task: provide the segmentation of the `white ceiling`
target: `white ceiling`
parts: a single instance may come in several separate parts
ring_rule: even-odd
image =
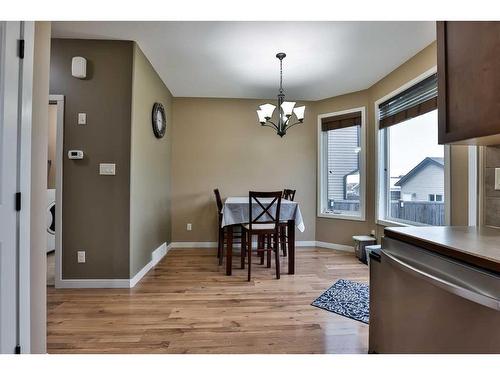
[[[52,22],[52,37],[133,40],[137,42],[174,96],[185,97],[272,98],[277,94],[279,79],[279,62],[274,55],[282,51],[287,54],[284,64],[284,88],[288,99],[317,100],[367,88],[435,40],[435,22],[213,22]]]

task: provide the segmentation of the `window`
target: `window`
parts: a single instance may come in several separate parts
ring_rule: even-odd
[[[415,225],[445,225],[445,153],[444,146],[438,144],[437,103],[437,75],[433,74],[398,94],[378,104],[379,132],[378,178],[379,182],[378,211],[378,219]]]
[[[350,110],[318,116],[319,135],[318,140],[319,144],[318,151],[319,170],[318,179],[318,216],[357,220],[364,220],[364,186],[365,180],[364,169],[365,163],[364,156],[365,138],[364,121],[364,108]]]
[[[429,201],[434,202],[434,201],[439,202],[443,201],[443,195],[441,194],[429,194]]]

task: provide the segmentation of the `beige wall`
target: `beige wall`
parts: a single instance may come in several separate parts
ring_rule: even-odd
[[[232,196],[247,196],[249,190],[281,190],[287,187],[297,190],[296,200],[300,202],[306,228],[304,233],[297,232],[297,240],[315,240],[316,176],[316,126],[310,103],[306,103],[306,122],[291,129],[282,139],[270,128],[260,126],[256,116],[256,108],[269,100],[178,98],[174,98],[173,107],[174,114],[172,156],[172,241],[216,241],[216,210],[213,188],[219,188],[223,197]],[[186,223],[192,223],[192,231],[186,231]]]
[[[63,155],[67,155],[68,150],[75,149],[83,150],[85,154],[84,160],[71,160],[63,157],[63,197],[62,270],[64,279],[128,279],[130,271],[129,259],[130,141],[133,42],[119,41],[63,39],[53,39],[51,51],[50,93],[65,95]],[[87,79],[78,79],[71,76],[71,60],[73,56],[84,56],[87,60]],[[99,176],[99,163],[116,163],[116,176]],[[81,112],[87,113],[87,125],[77,125],[77,115]],[[77,250],[86,250],[86,263],[77,263]]]
[[[46,353],[46,240],[47,166],[48,118],[49,75],[50,53],[50,44],[51,22],[35,22],[33,85],[31,160],[31,201],[30,238],[31,244],[30,265],[30,296],[31,332],[31,353]]]
[[[282,139],[274,135],[269,128],[260,128],[255,117],[255,108],[266,100],[210,99],[174,98],[174,116],[172,170],[172,241],[216,241],[216,216],[212,188],[219,187],[223,196],[246,195],[249,189],[280,189],[287,185],[294,187],[306,221],[306,234],[298,234],[298,240],[314,240],[339,244],[352,245],[352,236],[356,234],[369,234],[373,229],[380,238],[384,228],[375,224],[375,117],[374,102],[436,66],[436,44],[433,43],[366,90],[309,103],[304,124],[293,129]],[[344,110],[358,107],[366,107],[367,149],[366,221],[345,220],[316,217],[317,156],[317,115]],[[467,159],[461,146],[453,146],[451,152],[451,171],[452,197],[451,223],[457,225],[467,222]],[[194,224],[191,232],[186,230],[186,223]],[[286,164],[291,168],[280,168]]]
[[[376,158],[375,141],[376,137],[375,110],[375,102],[437,65],[436,46],[435,41],[399,67],[366,90],[321,101],[314,103],[315,116],[325,113],[349,109],[365,105],[367,108],[367,158],[366,221],[362,222],[327,218],[318,218],[316,226],[316,240],[320,241],[350,245],[352,241],[352,235],[359,234],[369,234],[371,230],[375,228],[378,239],[383,233],[383,226],[375,225],[375,202]],[[452,146],[450,151],[451,161],[451,225],[467,225],[467,166],[466,148],[462,146]]]
[[[317,241],[350,245],[352,244],[352,235],[357,234],[369,234],[371,230],[375,228],[374,219],[374,171],[375,167],[374,160],[374,132],[371,125],[370,112],[370,98],[368,90],[365,90],[320,101],[314,103],[312,116],[315,122],[315,129],[318,115],[361,107],[365,107],[366,119],[366,171],[367,175],[366,202],[366,221],[361,221],[325,218],[316,218],[316,231],[315,236]],[[315,171],[317,168],[317,163],[315,159]],[[315,178],[315,188],[317,186]],[[315,146],[317,141],[315,138]]]
[[[171,242],[170,193],[170,160],[172,136],[172,95],[162,81],[137,44],[134,44],[132,88],[131,156],[130,165],[130,274],[131,278],[151,260],[151,252],[162,244]],[[167,128],[166,135],[159,140],[153,134],[151,122],[152,109],[155,102],[163,103],[167,117]]]

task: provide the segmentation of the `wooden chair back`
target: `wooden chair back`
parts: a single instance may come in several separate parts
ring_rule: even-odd
[[[216,200],[217,208],[219,223],[222,221],[222,213],[223,205],[219,190],[217,187],[215,190],[214,188],[214,192]]]
[[[294,197],[295,197],[296,190],[288,189],[284,189],[283,194],[283,198],[287,200],[294,201]]]
[[[249,191],[249,227],[252,232],[252,224],[273,223],[276,230],[277,230],[279,224],[282,193],[281,191],[269,192],[261,192]],[[253,210],[252,210],[254,202],[259,206],[261,210],[258,214],[254,215]],[[263,199],[271,198],[270,202],[263,202]],[[273,206],[276,206],[275,210],[273,210]]]

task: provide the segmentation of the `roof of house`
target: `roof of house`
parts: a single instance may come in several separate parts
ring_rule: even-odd
[[[440,167],[444,168],[444,158],[442,157],[426,157],[418,164],[411,170],[394,184],[396,186],[401,186],[418,173],[418,172],[426,167],[431,164],[434,164]]]

